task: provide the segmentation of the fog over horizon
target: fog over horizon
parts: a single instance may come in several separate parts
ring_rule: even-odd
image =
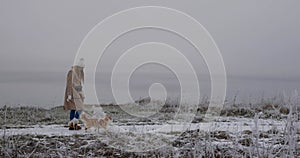
[[[239,1],[235,0],[223,1],[182,1],[178,0],[156,1],[141,1],[137,0],[127,1],[91,1],[87,3],[75,0],[60,1],[56,0],[50,1],[11,1],[5,0],[0,2],[0,56],[0,107],[4,104],[58,104],[62,103],[66,73],[74,63],[75,56],[82,40],[93,27],[110,15],[126,9],[142,6],[161,6],[175,9],[189,14],[205,27],[216,43],[223,58],[228,79],[228,98],[238,92],[241,93],[242,98],[249,98],[249,96],[261,96],[264,91],[267,96],[275,95],[283,91],[290,92],[294,90],[300,90],[300,74],[299,70],[300,48],[300,20],[299,11],[300,1],[295,0],[283,1],[265,0]],[[96,84],[99,98],[108,103],[107,98],[111,97],[111,93],[103,95],[108,89],[110,74],[118,58],[128,49],[138,44],[148,42],[157,42],[166,43],[178,49],[191,63],[204,90],[204,94],[210,93],[209,71],[203,58],[191,44],[175,34],[162,30],[149,28],[132,31],[119,38],[105,51],[102,59],[98,64],[96,74]],[[144,65],[132,77],[136,84],[132,83],[133,90],[132,92],[135,98],[146,95],[148,82],[160,81],[168,83],[171,92],[178,91],[171,88],[177,87],[178,84],[172,73],[162,67],[150,65]],[[168,73],[170,78],[166,78]]]

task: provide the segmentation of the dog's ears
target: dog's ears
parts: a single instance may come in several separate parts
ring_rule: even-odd
[[[81,112],[81,114],[79,115],[85,116],[87,114],[85,112]]]
[[[81,118],[85,117],[86,114],[83,112],[82,112],[79,117]]]
[[[107,116],[110,120],[112,117],[109,113]]]

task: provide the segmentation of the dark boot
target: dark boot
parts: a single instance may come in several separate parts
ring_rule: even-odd
[[[74,125],[73,127],[73,123],[71,123],[69,127],[69,130],[75,130]]]

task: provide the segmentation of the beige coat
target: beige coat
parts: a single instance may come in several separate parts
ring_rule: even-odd
[[[66,88],[64,100],[64,109],[67,110],[82,110],[84,105],[84,98],[85,100],[84,94],[82,90],[82,88],[84,80],[84,76],[83,67],[77,66],[73,66],[72,69],[68,71],[67,77]],[[71,97],[71,100],[67,101],[68,95],[72,96]]]

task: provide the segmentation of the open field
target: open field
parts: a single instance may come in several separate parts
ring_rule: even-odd
[[[205,104],[200,105],[195,112],[196,115],[191,122],[186,122],[173,119],[176,111],[177,105],[166,105],[155,114],[148,117],[135,117],[124,112],[120,106],[116,105],[86,106],[86,112],[91,113],[102,107],[103,111],[112,115],[113,120],[109,125],[106,132],[103,128],[99,131],[92,129],[87,132],[83,130],[77,131],[69,131],[65,126],[68,121],[68,112],[64,111],[62,107],[56,107],[51,109],[47,109],[27,107],[20,107],[16,108],[6,107],[0,109],[1,124],[0,137],[1,156],[10,157],[63,157],[67,156],[72,157],[98,157],[102,156],[111,157],[154,157],[158,156],[165,157],[251,157],[296,157],[300,156],[300,136],[299,107],[295,105],[291,106],[284,106],[272,103],[267,103],[259,105],[250,105],[236,104],[225,105],[221,112],[221,116],[213,118],[209,121],[203,118],[207,107]]]

